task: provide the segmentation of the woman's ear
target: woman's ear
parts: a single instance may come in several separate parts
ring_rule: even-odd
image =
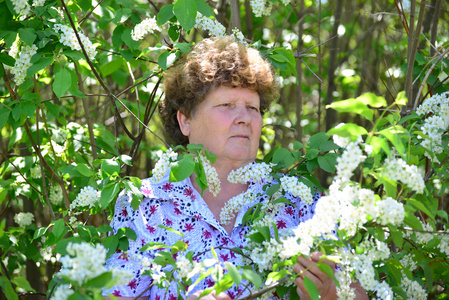
[[[180,129],[183,134],[184,135],[188,137],[190,134],[190,119],[185,116],[182,112],[178,110],[177,113],[177,118],[180,128]]]

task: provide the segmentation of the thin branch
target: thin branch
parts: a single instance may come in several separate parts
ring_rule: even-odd
[[[40,169],[42,176],[42,181],[44,192],[44,194],[43,194],[49,208],[53,220],[56,220],[48,195],[49,194],[47,188],[45,177],[45,173],[43,168],[43,164],[40,160],[39,166],[40,164]],[[39,106],[36,106],[36,136],[37,142],[38,144],[36,145],[40,152],[40,146],[39,125]],[[52,150],[55,156],[55,152],[51,142],[51,140],[50,139],[50,144],[52,148]],[[35,80],[36,86],[37,84]]]
[[[423,80],[415,99],[414,103],[413,110],[416,110],[417,107],[419,102],[420,96],[421,93],[425,85],[428,78],[429,77],[436,66],[444,57],[448,52],[449,54],[449,46],[439,57],[433,64],[427,72],[425,77]]]
[[[107,86],[104,82],[94,66],[91,60],[86,51],[74,22],[64,0],[60,0],[64,10],[66,14],[70,24],[73,30],[80,46],[84,56],[92,71],[102,87],[108,94],[110,100],[113,106],[119,122],[126,134],[133,140],[136,139],[127,128],[123,120],[120,116],[117,106],[114,100],[115,97]]]
[[[256,292],[250,294],[250,295],[240,298],[236,299],[239,300],[246,300],[255,299],[261,296],[269,291],[274,289],[287,281],[291,279],[291,277],[285,277],[269,285],[263,289]]]
[[[21,172],[19,168],[7,157],[2,153],[0,153],[14,168],[27,183],[28,184],[39,194],[44,197],[44,194],[34,186],[33,185],[31,182],[29,182],[25,175]]]
[[[93,130],[92,118],[91,118],[89,105],[85,96],[82,100],[87,122],[88,127],[89,137],[92,147],[91,147],[93,159],[97,161],[98,157],[95,138]],[[77,64],[75,62],[74,67],[75,65],[75,71],[77,75],[78,79],[78,87],[80,91],[84,94],[84,92],[85,92],[82,78],[80,72],[79,72]]]
[[[88,19],[88,18],[99,5],[100,7],[100,4],[105,0],[100,0],[95,7],[86,14],[86,16],[79,21],[79,25],[81,26],[84,22],[84,21]]]

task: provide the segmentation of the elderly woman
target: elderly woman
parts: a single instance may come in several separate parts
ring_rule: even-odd
[[[213,257],[210,248],[214,248],[220,260],[242,265],[241,257],[229,249],[246,246],[245,235],[250,229],[242,223],[243,215],[249,206],[244,207],[228,224],[220,224],[219,217],[221,210],[231,198],[250,189],[256,194],[263,192],[261,183],[231,183],[227,179],[230,172],[254,162],[258,149],[262,126],[262,115],[267,109],[271,101],[279,95],[272,66],[260,56],[258,51],[238,43],[231,37],[206,39],[199,43],[166,72],[164,81],[165,99],[161,107],[162,120],[170,143],[185,145],[189,143],[200,144],[218,157],[214,165],[221,183],[221,189],[216,196],[206,189],[201,197],[201,190],[195,180],[195,174],[181,182],[169,182],[168,176],[157,182],[151,178],[143,180],[141,189],[145,197],[136,211],[130,207],[131,195],[121,195],[117,201],[112,227],[116,230],[125,227],[133,229],[137,235],[136,241],[129,240],[129,251],[114,253],[107,262],[107,266],[117,266],[133,271],[136,277],[127,285],[114,287],[106,292],[119,297],[135,297],[140,295],[145,299],[176,299],[178,294],[175,284],[166,291],[151,285],[153,278],[141,275],[141,255],[151,260],[158,250],[146,251],[140,254],[139,248],[150,242],[160,242],[172,246],[181,236],[157,226],[164,225],[182,233],[190,251],[201,261]],[[298,294],[303,299],[307,299],[308,295],[303,283],[303,276],[309,277],[316,285],[323,299],[336,299],[335,283],[314,264],[321,256],[316,252],[311,258],[300,257],[293,269],[297,272],[304,271],[296,281]],[[315,204],[309,205],[291,196],[293,204],[277,214],[274,221],[282,228],[292,227],[312,217]],[[242,293],[241,287],[235,286],[220,295],[210,294],[202,299],[231,299]],[[207,278],[193,290],[188,299],[196,299],[202,291],[214,284],[212,278]],[[326,261],[331,267],[335,268],[334,262]],[[314,201],[320,197],[316,193]]]

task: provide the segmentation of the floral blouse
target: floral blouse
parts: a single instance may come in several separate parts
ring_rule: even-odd
[[[116,233],[120,228],[130,227],[137,235],[136,241],[129,240],[129,249],[125,253],[119,250],[107,260],[106,267],[116,267],[125,269],[133,272],[134,277],[127,285],[117,286],[104,291],[104,295],[110,294],[123,297],[136,297],[143,292],[142,296],[149,296],[149,299],[177,299],[177,289],[175,283],[170,286],[167,292],[163,289],[159,289],[156,285],[148,289],[152,282],[152,277],[143,274],[144,268],[142,264],[142,257],[152,261],[158,250],[148,250],[140,253],[141,247],[150,242],[158,242],[170,245],[183,238],[178,234],[157,226],[162,225],[182,233],[188,246],[187,252],[192,250],[199,261],[215,258],[209,250],[213,247],[219,259],[224,262],[230,262],[236,265],[243,265],[240,256],[229,249],[236,247],[243,248],[246,244],[245,234],[251,229],[242,223],[242,219],[245,213],[255,202],[243,206],[237,215],[234,227],[230,236],[215,217],[201,196],[192,185],[190,177],[180,182],[168,182],[168,174],[160,183],[154,183],[151,178],[142,180],[141,190],[144,197],[136,211],[131,208],[131,194],[121,194],[116,203],[114,216],[111,225]],[[315,203],[321,195],[317,193],[313,196],[314,202],[311,206],[290,195],[284,196],[295,205],[286,205],[275,217],[274,221],[278,229],[294,227],[310,218],[314,213]],[[214,285],[214,281],[209,277],[195,287],[191,293],[208,288]],[[252,183],[248,186],[255,194],[263,192],[262,188],[265,183]],[[226,292],[233,299],[243,290],[234,286]],[[256,201],[261,202],[266,196],[260,196]]]

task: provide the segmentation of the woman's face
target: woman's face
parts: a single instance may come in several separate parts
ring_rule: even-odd
[[[260,99],[258,93],[249,89],[240,87],[234,88],[221,86],[212,90],[207,95],[203,101],[199,104],[189,119],[185,115],[178,111],[178,119],[182,133],[190,138],[188,143],[201,144],[212,153],[217,155],[217,162],[228,162],[234,164],[244,165],[251,162],[256,158],[262,126],[262,117],[260,111]]]

